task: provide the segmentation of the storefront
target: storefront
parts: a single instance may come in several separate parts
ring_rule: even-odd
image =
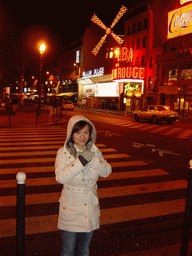
[[[141,108],[142,104],[142,97],[144,90],[144,86],[145,68],[143,67],[128,66],[126,67],[118,67],[113,69],[112,72],[112,79],[118,83],[120,88],[120,105],[122,110],[125,110],[129,111],[138,110]]]
[[[158,56],[157,61],[160,67],[159,80],[158,104],[169,105],[174,109],[184,116],[192,115],[192,70],[191,66],[192,60],[192,25],[191,21],[192,3],[183,6],[183,3],[178,1],[178,7],[180,3],[180,8],[171,11],[167,13],[168,24],[167,37],[167,41],[164,45],[164,53],[160,56]]]
[[[82,77],[77,80],[78,82],[78,105],[81,107],[95,108],[106,109],[118,109],[119,89],[119,85],[117,82],[113,81],[111,75],[104,75],[104,68],[98,68],[100,69],[91,70],[82,73],[83,77]]]

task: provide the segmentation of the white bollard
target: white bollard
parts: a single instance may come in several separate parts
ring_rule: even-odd
[[[22,172],[20,172],[16,175],[17,183],[17,201],[16,224],[16,255],[24,256],[25,254],[25,186],[26,174]]]
[[[25,184],[26,176],[27,175],[23,172],[19,172],[16,176],[17,182],[17,184]]]

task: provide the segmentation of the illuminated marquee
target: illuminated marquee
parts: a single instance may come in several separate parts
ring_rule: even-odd
[[[112,78],[113,80],[122,79],[132,79],[130,78],[137,79],[144,79],[145,75],[145,68],[141,67],[120,67],[112,69]]]
[[[192,33],[192,3],[181,8],[175,10],[168,13],[168,39],[191,33]]]
[[[117,61],[120,62],[124,62],[124,61],[128,63],[128,62],[132,62],[133,60],[133,50],[132,48],[128,49],[127,47],[120,47],[122,48],[117,48],[115,52],[115,56],[117,57]]]
[[[188,2],[192,1],[192,0],[180,0],[180,3],[181,5]]]

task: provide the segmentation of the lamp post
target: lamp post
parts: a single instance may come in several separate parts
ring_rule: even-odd
[[[38,123],[38,115],[41,115],[41,89],[42,73],[42,56],[46,48],[46,45],[45,44],[41,44],[39,49],[40,55],[40,73],[39,88],[39,97],[37,110],[36,123],[36,127]]]
[[[39,88],[39,95],[38,110],[38,114],[41,115],[41,90],[42,74],[42,56],[46,48],[46,45],[45,44],[41,44],[39,49],[40,53],[40,73]]]

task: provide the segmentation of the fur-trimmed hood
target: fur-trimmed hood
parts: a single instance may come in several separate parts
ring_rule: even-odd
[[[91,125],[92,126],[91,141],[86,145],[86,149],[89,150],[90,150],[95,143],[96,139],[96,131],[95,127],[92,122],[83,116],[79,115],[74,115],[76,116],[71,117],[68,123],[67,128],[67,135],[66,140],[64,144],[65,147],[75,158],[76,154],[75,149],[73,144],[70,141],[71,136],[73,128],[76,123],[80,121],[85,121]]]

